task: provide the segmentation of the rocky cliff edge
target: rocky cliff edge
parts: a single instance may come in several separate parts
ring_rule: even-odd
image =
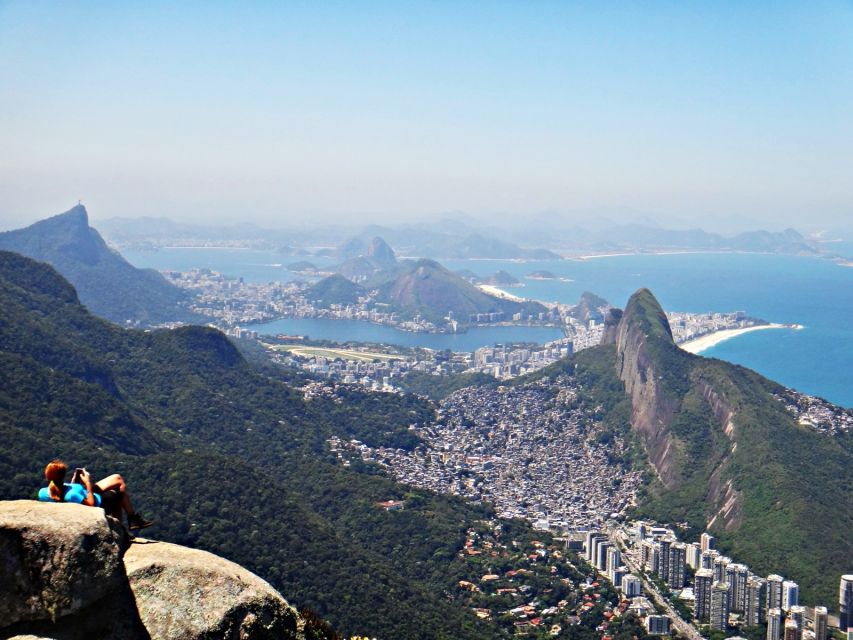
[[[210,553],[152,540],[137,539],[131,542],[124,528],[100,509],[72,504],[54,504],[20,500],[0,502],[0,564],[3,568],[0,589],[0,639],[47,638],[58,640],[74,640],[89,638],[133,640],[148,639],[188,640],[303,639],[303,621],[295,609],[266,582],[238,565]]]

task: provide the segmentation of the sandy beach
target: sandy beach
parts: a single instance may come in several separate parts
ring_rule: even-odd
[[[524,302],[526,299],[514,295],[504,290],[492,285],[481,284],[476,286],[482,291],[487,294],[500,298],[517,302]]]
[[[761,325],[742,328],[717,331],[683,343],[678,345],[683,349],[691,353],[697,354],[713,347],[723,342],[747,333],[760,330],[775,329],[803,329],[801,325],[772,324]]]

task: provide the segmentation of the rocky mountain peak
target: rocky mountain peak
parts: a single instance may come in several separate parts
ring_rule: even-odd
[[[671,371],[670,358],[690,357],[675,345],[665,313],[650,290],[643,288],[634,293],[629,300],[616,328],[615,342],[617,350],[616,369],[632,402],[632,426],[640,435],[650,459],[664,485],[670,488],[676,486],[680,479],[680,471],[673,461],[674,441],[668,428],[681,405],[680,381],[678,371]]]
[[[367,253],[367,257],[373,260],[384,269],[392,267],[397,263],[395,252],[382,238],[377,236],[372,239],[368,247]]]

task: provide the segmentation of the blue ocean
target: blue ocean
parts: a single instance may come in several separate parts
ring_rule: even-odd
[[[695,312],[743,310],[749,315],[773,322],[804,325],[804,330],[779,329],[749,333],[720,344],[702,354],[745,365],[780,383],[851,408],[853,401],[853,269],[820,258],[754,254],[693,254],[611,256],[579,260],[524,262],[481,260],[444,262],[450,270],[468,269],[483,277],[502,269],[524,282],[524,286],[507,290],[517,295],[547,301],[576,302],[583,291],[591,291],[622,307],[637,288],[649,287],[666,310]],[[176,249],[153,252],[127,252],[126,257],[137,266],[184,270],[196,265],[257,281],[284,280],[292,277],[282,265],[294,260],[269,252],[210,249]],[[550,336],[542,334],[525,336],[526,327],[514,332],[469,332],[456,348],[466,348],[506,340],[544,340]],[[396,334],[405,333],[384,327],[374,327],[383,333],[378,339],[399,344],[431,346],[430,341],[447,337],[424,334],[405,334],[405,338],[393,339]],[[321,337],[331,338],[368,340],[361,328],[326,320]],[[526,275],[543,269],[562,279],[554,280],[529,280]]]

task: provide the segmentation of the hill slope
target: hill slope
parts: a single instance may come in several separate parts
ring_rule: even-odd
[[[853,510],[838,506],[853,504],[853,444],[849,435],[826,435],[797,424],[779,397],[784,388],[747,369],[718,360],[693,356],[675,345],[663,310],[648,289],[633,294],[615,331],[615,372],[622,381],[630,403],[630,426],[640,437],[656,476],[640,511],[665,522],[687,521],[694,530],[709,529],[717,535],[723,548],[761,573],[777,572],[798,580],[804,600],[828,603],[853,551]]]
[[[418,314],[431,321],[438,322],[450,312],[460,322],[467,323],[471,314],[495,313],[502,312],[508,320],[516,312],[537,313],[546,310],[541,304],[533,302],[521,303],[497,298],[486,294],[464,279],[431,260],[420,260],[394,273],[392,278],[379,286],[378,300],[391,305],[410,317]]]
[[[50,263],[74,285],[82,301],[93,313],[119,324],[129,321],[151,324],[180,320],[188,321],[196,318],[183,306],[187,298],[185,293],[169,283],[156,271],[149,269],[137,269],[108,247],[97,231],[89,226],[87,210],[81,205],[77,205],[65,213],[43,220],[23,229],[0,233],[0,248]]]
[[[89,314],[77,301],[73,288],[50,267],[12,253],[0,252],[0,423],[0,499],[34,496],[46,461],[59,455],[71,466],[86,466],[98,477],[119,470],[128,481],[135,500],[147,516],[157,519],[157,538],[211,551],[237,562],[268,580],[294,603],[312,608],[342,632],[404,638],[493,638],[493,628],[444,599],[442,592],[456,583],[457,557],[467,527],[488,513],[455,500],[426,494],[401,513],[376,508],[378,501],[405,498],[407,489],[357,463],[349,470],[330,459],[324,442],[332,435],[358,439],[375,446],[412,447],[409,424],[430,421],[433,410],[420,399],[346,389],[306,401],[301,392],[256,372],[219,331],[198,327],[148,332],[123,330]]]

